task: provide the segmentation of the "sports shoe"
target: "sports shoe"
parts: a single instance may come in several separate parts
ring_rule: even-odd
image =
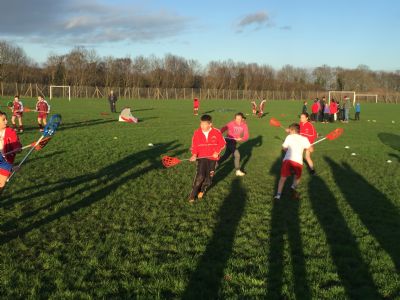
[[[236,176],[244,176],[247,174],[245,173],[244,172],[240,170],[236,170]]]
[[[274,198],[274,200],[280,200],[280,195],[275,195]]]
[[[310,172],[311,175],[315,176],[316,175],[316,171],[313,169],[311,169]]]
[[[187,201],[191,204],[195,202],[195,199],[193,198],[191,198]]]
[[[197,197],[199,198],[197,199],[202,199],[204,195],[204,192],[199,192]]]

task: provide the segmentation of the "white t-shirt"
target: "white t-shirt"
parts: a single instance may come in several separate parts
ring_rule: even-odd
[[[211,128],[207,131],[202,131],[206,138],[207,141],[208,139],[208,135],[211,130]]]
[[[305,137],[298,134],[291,134],[286,137],[286,138],[283,144],[282,145],[283,147],[288,149],[285,156],[283,160],[290,160],[300,164],[303,164],[303,153],[304,149],[308,149],[310,147],[310,143],[308,139]]]

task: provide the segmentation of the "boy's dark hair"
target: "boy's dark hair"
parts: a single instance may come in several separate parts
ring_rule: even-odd
[[[299,133],[300,129],[300,125],[297,123],[291,123],[293,124],[289,125],[289,129],[292,130],[293,130],[297,133]]]
[[[0,112],[0,116],[4,116],[3,115],[7,117],[7,114],[5,112],[1,111]]]
[[[307,118],[309,118],[309,114],[307,112],[304,112],[300,114],[303,115]]]
[[[200,119],[202,121],[206,121],[211,123],[212,121],[212,117],[210,115],[206,114],[204,115],[202,115]]]
[[[246,118],[242,112],[239,112],[235,114],[235,119],[236,117],[237,116],[241,116],[243,118],[241,119],[246,119]]]
[[[18,98],[19,100],[19,95],[15,95],[14,98]]]

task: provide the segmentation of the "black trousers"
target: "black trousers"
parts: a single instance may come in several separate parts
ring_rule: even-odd
[[[111,112],[116,112],[116,102],[114,101],[109,101],[110,105],[110,108]]]
[[[192,190],[190,195],[190,199],[194,199],[198,194],[200,192],[201,192],[205,193],[207,189],[211,184],[212,182],[212,178],[214,175],[216,164],[216,162],[218,161],[205,158],[201,158],[203,159],[198,159],[197,164],[197,169],[195,178],[193,182]]]
[[[219,159],[218,163],[219,165],[223,163],[225,160],[229,158],[233,155],[234,157],[234,165],[236,170],[239,170],[240,168],[240,153],[237,148],[237,143],[236,141],[231,139],[227,139],[226,142],[226,148],[224,153],[222,157]]]
[[[355,115],[355,120],[360,120],[360,112],[356,112]]]

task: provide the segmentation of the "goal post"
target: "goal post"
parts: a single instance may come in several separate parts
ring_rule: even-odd
[[[363,98],[367,98],[365,99],[372,98],[375,100],[375,103],[378,103],[378,95],[376,94],[356,94],[356,99]],[[367,101],[368,103],[368,100]]]
[[[53,97],[53,88],[62,88],[63,90],[63,96],[65,95],[65,91],[67,88],[68,94],[68,100],[71,101],[71,87],[69,86],[60,86],[52,85],[49,87],[50,101]]]
[[[329,104],[331,100],[335,98],[335,96],[336,95],[338,95],[337,99],[338,98],[342,101],[345,96],[352,98],[353,106],[355,105],[356,95],[355,91],[329,91],[328,94],[328,102]]]

